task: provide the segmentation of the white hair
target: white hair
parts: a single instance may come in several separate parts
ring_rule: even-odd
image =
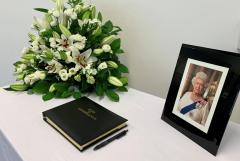
[[[196,74],[194,78],[193,76],[192,83],[194,85],[196,79],[199,78],[204,81],[205,84],[207,80],[207,74],[203,72],[199,72],[197,73]]]

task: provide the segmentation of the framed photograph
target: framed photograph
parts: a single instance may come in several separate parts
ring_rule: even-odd
[[[183,44],[180,53],[176,66],[161,118],[175,128],[201,146],[212,154],[216,155],[221,141],[232,111],[236,99],[240,88],[240,54],[229,52],[195,46]]]

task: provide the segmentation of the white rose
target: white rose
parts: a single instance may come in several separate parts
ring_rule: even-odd
[[[110,52],[111,50],[111,46],[107,44],[106,44],[102,46],[103,51],[106,52]]]

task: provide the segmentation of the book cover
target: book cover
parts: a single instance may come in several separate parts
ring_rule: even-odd
[[[82,97],[82,98],[72,101],[49,110],[43,112],[43,119],[54,128],[61,134],[76,147],[81,151],[112,134],[113,133],[121,129],[126,126],[127,119],[124,118],[112,112],[98,104],[86,97]]]

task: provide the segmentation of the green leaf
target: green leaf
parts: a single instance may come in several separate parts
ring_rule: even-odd
[[[60,53],[60,55],[61,59],[65,61],[67,58],[67,56],[65,52],[63,51],[58,52]]]
[[[121,40],[119,39],[114,40],[111,44],[111,48],[112,50],[116,50],[120,49],[121,44]]]
[[[13,64],[15,67],[21,64],[24,64],[20,61],[18,61]]]
[[[50,30],[47,30],[43,32],[41,32],[40,36],[43,37],[49,38],[48,39],[52,37],[53,33],[52,34],[53,30],[52,29],[48,29]]]
[[[103,31],[104,33],[108,33],[112,31],[113,29],[113,25],[111,21],[110,20],[106,22],[102,27],[103,27]]]
[[[96,86],[96,95],[99,96],[103,96],[104,95],[104,91],[103,86],[101,83],[97,83]]]
[[[128,68],[124,65],[123,64],[119,64],[118,69],[120,72],[125,73],[129,73],[129,72]]]
[[[102,22],[103,18],[102,17],[101,11],[100,13],[99,11],[97,19]]]
[[[32,89],[34,93],[43,94],[48,93],[49,88],[51,84],[49,82],[42,80],[41,80],[36,83],[34,85]]]
[[[73,96],[76,100],[77,99],[81,98],[81,92],[79,91],[75,92],[74,91]]]
[[[120,54],[124,53],[124,50],[120,49],[119,49],[115,51],[116,54]]]
[[[124,85],[128,84],[128,78],[127,77],[124,77],[120,78],[120,80],[123,84]]]
[[[122,92],[128,92],[128,89],[126,87],[122,86],[123,87],[119,87],[118,90]]]
[[[106,94],[110,100],[114,101],[115,102],[119,102],[119,95],[115,92],[112,90],[108,90],[107,89]]]
[[[63,82],[59,82],[61,83],[56,83],[54,86],[56,90],[62,93],[66,91],[68,91],[68,89],[70,85],[69,83]]]
[[[61,98],[67,98],[71,96],[72,96],[72,92],[66,91],[64,91],[61,96]]]
[[[42,98],[45,102],[46,101],[50,100],[55,97],[55,94],[50,92],[48,92],[48,93],[42,96]]]
[[[34,10],[45,13],[48,13],[48,9],[42,8],[34,8]]]

